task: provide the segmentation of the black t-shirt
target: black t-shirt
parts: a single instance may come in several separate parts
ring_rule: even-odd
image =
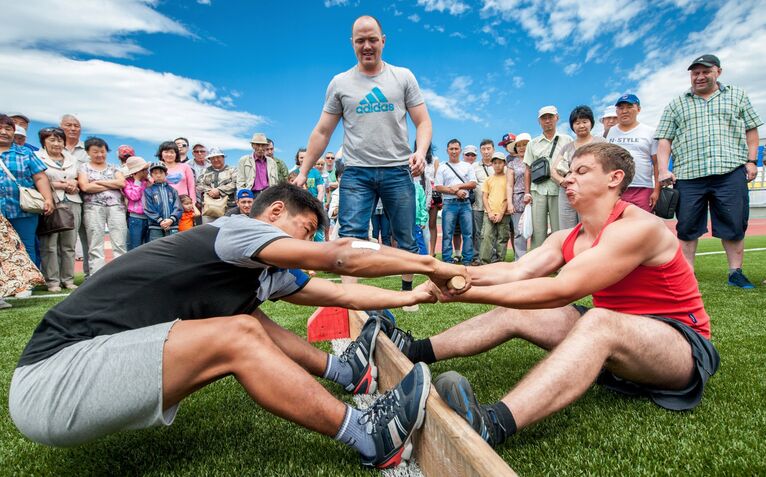
[[[180,319],[199,319],[253,312],[265,299],[277,300],[301,290],[310,278],[300,270],[288,270],[271,267],[257,260],[257,254],[269,243],[288,236],[277,227],[240,215],[220,218],[213,223],[201,226],[148,243],[112,261],[86,281],[68,297],[46,312],[22,354],[18,366],[29,365],[49,357],[69,345],[101,335],[107,335]]]

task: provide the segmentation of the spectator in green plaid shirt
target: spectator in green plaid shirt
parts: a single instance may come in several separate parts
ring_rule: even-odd
[[[657,154],[660,182],[667,183],[674,182],[681,195],[677,211],[677,233],[685,257],[693,267],[699,237],[707,231],[708,207],[712,222],[712,235],[721,239],[728,260],[729,272],[728,284],[747,289],[755,288],[742,272],[745,233],[749,216],[749,194],[746,183],[756,178],[757,170],[758,127],[763,124],[745,92],[738,87],[722,84],[717,81],[722,72],[720,61],[715,55],[707,54],[695,59],[689,67],[691,83],[691,89],[671,101],[665,108],[655,135],[659,141]],[[673,174],[668,169],[670,152],[675,157]]]

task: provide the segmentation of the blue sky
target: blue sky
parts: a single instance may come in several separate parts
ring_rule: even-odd
[[[383,60],[412,69],[421,84],[434,125],[434,142],[441,156],[450,137],[476,145],[484,136],[498,141],[505,132],[539,134],[535,111],[545,104],[557,105],[562,117],[561,127],[569,133],[566,117],[575,104],[588,104],[598,113],[625,91],[639,94],[644,110],[638,120],[655,125],[666,102],[688,87],[687,63],[698,54],[712,52],[720,55],[724,70],[721,80],[745,87],[761,117],[766,117],[766,57],[762,50],[766,37],[763,1],[691,2],[687,0],[618,0],[553,2],[541,0],[407,0],[388,2],[330,0],[309,2],[215,0],[205,1],[160,1],[142,0],[84,1],[40,0],[3,7],[7,17],[17,19],[0,33],[0,103],[6,111],[21,111],[32,117],[31,142],[36,143],[37,129],[56,123],[63,112],[79,116],[86,134],[105,137],[114,151],[119,144],[132,144],[140,155],[150,159],[160,141],[181,136],[224,149],[231,164],[249,149],[249,136],[258,130],[276,141],[278,156],[290,163],[297,148],[304,145],[320,113],[327,84],[333,75],[352,67],[356,61],[349,41],[351,24],[356,17],[367,12],[380,18],[387,36]],[[343,139],[340,126],[329,144],[336,151]]]

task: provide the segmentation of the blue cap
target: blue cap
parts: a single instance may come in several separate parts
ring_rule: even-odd
[[[632,94],[624,94],[616,101],[615,106],[619,105],[620,103],[624,103],[635,104],[640,105],[640,101],[639,99],[636,95]]]
[[[237,193],[237,200],[244,198],[247,198],[254,199],[254,195],[251,189],[240,189]]]

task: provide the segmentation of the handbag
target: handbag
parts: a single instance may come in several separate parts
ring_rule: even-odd
[[[468,192],[468,196],[467,198],[472,206],[475,202],[476,198],[474,189],[470,189]],[[455,169],[451,166],[449,162],[445,164],[451,169],[454,174],[461,182],[466,183],[466,182],[461,175],[457,173]],[[460,200],[466,200],[464,199],[457,199]]]
[[[554,139],[550,152],[547,158],[541,158],[534,161],[530,167],[531,181],[536,184],[544,182],[550,179],[550,161],[555,150],[559,138],[558,134]]]
[[[222,217],[225,214],[228,201],[228,197],[223,194],[218,198],[213,198],[208,195],[205,195],[203,204],[202,215],[207,217],[216,218]]]
[[[52,190],[55,206],[52,214],[41,216],[38,223],[37,232],[38,236],[43,236],[61,232],[73,230],[75,222],[74,218],[74,214],[66,203],[59,201],[55,191]]]
[[[7,175],[17,186],[19,190],[19,196],[20,206],[23,211],[36,214],[42,214],[44,211],[45,200],[42,194],[34,188],[25,187],[21,185],[7,167],[1,159],[0,164]]]
[[[664,219],[670,219],[674,218],[680,197],[680,193],[678,190],[668,187],[662,187],[659,196],[654,208],[654,214]]]

